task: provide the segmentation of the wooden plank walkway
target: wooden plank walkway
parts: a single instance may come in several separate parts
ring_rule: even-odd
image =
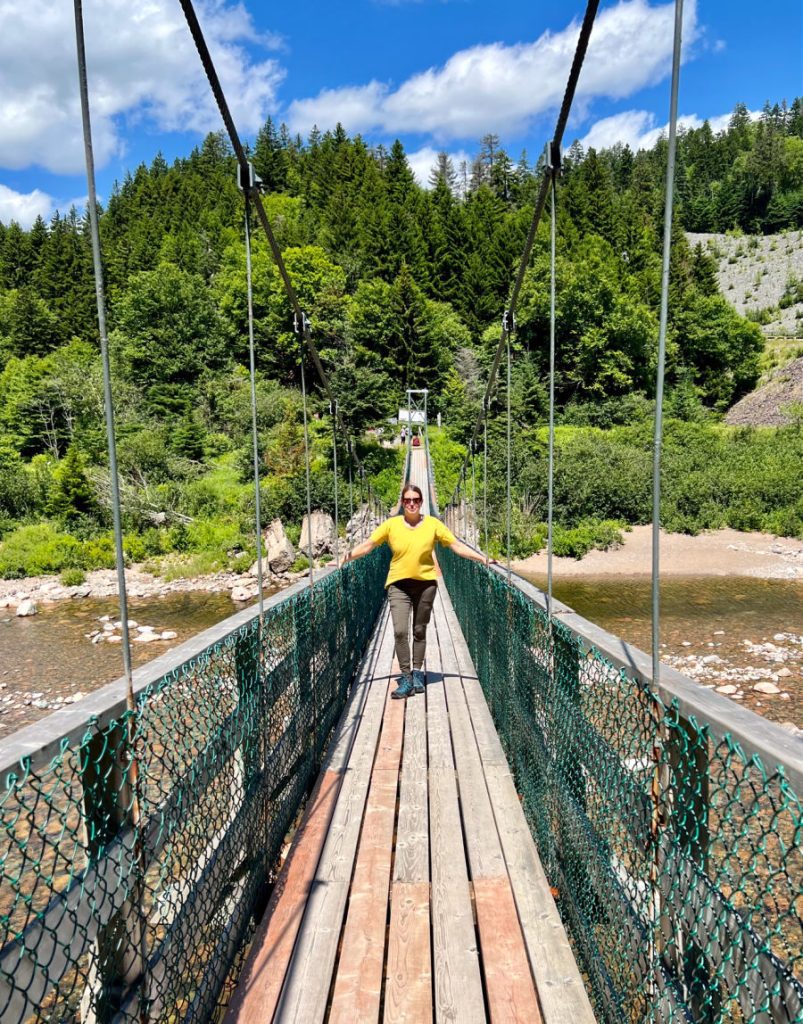
[[[554,1024],[591,1024],[593,1014],[521,809],[505,758],[452,607],[442,581],[428,635],[426,692],[402,702],[389,699],[398,674],[387,610],[382,613],[306,814],[254,942],[226,1019],[230,1022],[386,1022],[524,1022]]]

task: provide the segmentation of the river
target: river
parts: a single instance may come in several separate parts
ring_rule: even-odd
[[[662,660],[697,678],[704,685],[735,684],[743,694],[740,703],[773,720],[803,723],[803,581],[770,579],[741,576],[675,576],[660,581]],[[554,597],[572,607],[576,612],[649,654],[652,644],[651,609],[652,591],[649,576],[576,576],[554,581]],[[783,694],[769,696],[752,690],[755,683],[765,678],[768,682],[779,670],[784,674],[776,681]],[[546,588],[546,576],[530,575],[526,576],[541,589]],[[721,659],[713,664],[702,665],[702,657]]]
[[[702,685],[716,685],[737,679],[741,703],[774,720],[803,722],[803,582],[742,577],[672,577],[661,582],[663,659],[699,678]],[[101,627],[100,616],[118,616],[115,599],[78,601],[41,605],[38,615],[20,619],[5,611],[0,617],[0,737],[39,719],[77,693],[89,692],[123,674],[120,644],[93,643],[86,636]],[[649,578],[576,577],[556,581],[554,596],[611,632],[649,652],[651,642]],[[139,623],[177,632],[175,640],[133,645],[134,664],[141,665],[237,610],[227,594],[192,592],[131,601],[130,615]],[[768,679],[780,669],[784,676],[776,681],[782,693],[770,697],[754,691],[750,671]],[[721,661],[702,667],[700,659],[714,655]],[[543,588],[545,580],[537,575],[532,581]]]

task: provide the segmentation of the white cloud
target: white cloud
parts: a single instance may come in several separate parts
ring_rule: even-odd
[[[221,121],[179,5],[170,0],[147,0],[133,5],[127,0],[85,0],[84,15],[94,150],[98,167],[123,150],[123,120],[142,121],[158,129],[204,132],[221,128]],[[36,164],[56,173],[78,173],[84,168],[72,4],[33,0],[20,4],[12,0],[0,0],[0,167],[19,169]],[[274,49],[280,44],[276,36],[258,33],[245,6],[222,0],[205,0],[199,6],[199,17],[237,126],[243,134],[256,132],[276,102],[276,89],[284,74],[275,59],[252,60],[245,46]]]
[[[380,130],[386,134],[413,132],[429,133],[437,141],[480,136],[490,130],[502,134],[520,132],[537,116],[560,105],[579,32],[579,23],[575,21],[559,32],[545,32],[535,42],[510,45],[498,43],[473,47],[454,54],[444,65],[415,74],[394,90],[388,83],[378,82],[323,91],[316,97],[295,101],[288,109],[292,129],[306,133],[314,124],[329,129],[339,120],[350,132]],[[581,107],[597,97],[622,98],[664,79],[671,65],[674,4],[651,5],[645,0],[624,0],[598,14],[575,98]],[[687,49],[697,38],[696,0],[686,4],[684,19],[684,44]]]
[[[16,221],[20,226],[26,229],[30,228],[38,216],[48,219],[54,210],[54,201],[52,197],[38,189],[28,193],[19,193],[0,183],[0,223],[8,224],[12,221]]]
[[[408,162],[419,184],[425,188],[429,187],[429,177],[433,168],[437,163],[439,150],[428,146],[406,154]],[[471,156],[463,150],[449,152],[455,172],[459,172],[461,163],[465,161],[470,171],[472,160]]]
[[[629,110],[600,120],[594,124],[586,135],[579,140],[585,151],[591,147],[598,150],[610,147],[618,143],[629,146],[633,151],[652,148],[662,135],[668,135],[668,122],[657,127],[655,114],[642,110]],[[679,115],[678,122],[679,129],[689,129],[702,127],[704,120],[695,114]],[[730,112],[708,118],[711,129],[714,134],[726,129],[731,117]],[[750,111],[749,116],[754,120],[760,116],[760,111]]]

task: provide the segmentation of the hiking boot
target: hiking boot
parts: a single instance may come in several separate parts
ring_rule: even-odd
[[[408,675],[403,674],[400,678],[398,688],[391,693],[391,699],[402,699],[406,698],[414,693],[414,686],[412,678]]]
[[[421,669],[414,669],[412,672],[413,694],[420,694],[424,692],[425,686],[425,672]]]

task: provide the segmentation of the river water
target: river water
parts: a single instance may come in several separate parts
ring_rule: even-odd
[[[737,681],[741,703],[772,719],[803,725],[803,614],[803,582],[742,577],[678,577],[662,581],[662,635],[664,659],[695,676],[706,686]],[[41,605],[39,615],[22,619],[0,611],[0,737],[41,718],[74,694],[89,692],[123,674],[120,644],[93,643],[86,636],[101,627],[100,616],[118,617],[115,599],[78,601]],[[575,577],[556,581],[555,596],[585,617],[644,650],[651,648],[650,604],[652,587],[645,577]],[[228,594],[192,592],[131,601],[130,614],[138,623],[178,632],[174,640],[131,645],[136,666],[144,663],[236,611]],[[783,693],[769,697],[752,690],[756,680],[746,678],[750,671],[768,679],[780,669],[784,676],[776,680]],[[714,655],[721,661],[701,668],[700,659]],[[544,577],[532,577],[536,586],[545,587]],[[774,644],[775,651],[762,648],[767,643]]]
[[[791,721],[803,727],[803,581],[766,579],[738,576],[664,577],[660,590],[662,659],[706,685],[737,685],[740,703],[775,721]],[[651,609],[652,591],[649,577],[582,576],[554,580],[554,597],[572,607],[576,612],[649,654],[652,644]],[[780,670],[783,674],[775,682],[783,693],[769,696],[752,690],[757,681],[770,681]],[[545,590],[546,576],[534,575],[526,577],[537,586]],[[721,660],[709,665],[701,664],[703,658],[713,656]]]
[[[104,642],[94,644],[86,636],[102,627],[101,616],[119,617],[119,607],[115,598],[39,604],[39,612],[35,616],[18,618],[8,611],[0,612],[0,737],[42,718],[55,708],[57,698],[68,698],[77,693],[85,694],[123,675],[121,645]],[[238,610],[227,593],[187,592],[146,599],[130,599],[129,616],[139,624],[152,626],[159,631],[176,631],[177,638],[145,644],[132,643],[132,659],[136,667],[158,656]]]

